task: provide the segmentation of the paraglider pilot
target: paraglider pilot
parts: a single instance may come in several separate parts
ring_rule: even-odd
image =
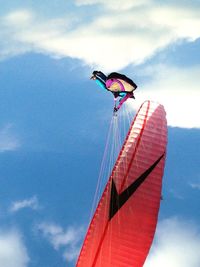
[[[117,112],[125,101],[129,98],[135,98],[134,95],[133,91],[137,88],[137,86],[131,79],[124,75],[116,72],[112,72],[107,77],[103,72],[99,71],[93,71],[93,73],[90,79],[95,80],[97,83],[99,85],[104,89],[109,91],[113,93],[115,103],[114,112]],[[118,105],[116,104],[118,96],[119,97],[120,97]]]

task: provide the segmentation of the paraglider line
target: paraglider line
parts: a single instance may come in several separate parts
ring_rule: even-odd
[[[146,124],[148,112],[150,107],[150,101],[148,101],[148,104],[146,112],[145,117],[144,123],[142,128],[136,145],[135,150],[132,157],[128,167],[128,170],[125,175],[121,186],[121,191],[126,181],[126,179],[128,175],[129,170],[131,166],[132,161],[134,158],[137,151],[137,149],[139,145],[143,132]],[[105,237],[106,233],[107,232],[110,221],[108,220],[106,224],[103,232],[97,249],[96,252],[93,263],[91,267],[95,267],[98,257],[99,254],[102,246],[103,241]],[[130,129],[129,133],[128,133],[122,149],[119,155],[112,173],[110,179],[110,184],[112,179],[112,178],[116,168],[118,164],[119,158],[120,160],[121,155],[123,152],[128,139],[131,132],[131,130]],[[132,124],[133,125],[136,119],[137,118],[135,118]]]

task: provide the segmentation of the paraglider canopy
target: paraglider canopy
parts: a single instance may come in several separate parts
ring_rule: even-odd
[[[144,101],[132,122],[128,133],[123,144],[101,197],[95,211],[84,240],[83,245],[76,263],[76,267],[142,267],[149,252],[153,239],[157,223],[161,197],[162,183],[162,179],[164,171],[167,141],[167,127],[166,114],[163,106],[157,103],[150,101]]]

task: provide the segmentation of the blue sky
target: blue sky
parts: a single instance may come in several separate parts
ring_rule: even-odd
[[[1,1],[0,22],[0,162],[0,266],[13,267],[74,266],[75,262],[88,222],[109,126],[112,114],[113,97],[98,88],[89,78],[93,69],[100,69],[106,73],[118,71],[130,76],[138,85],[135,101],[127,104],[135,110],[147,99],[158,101],[166,107],[169,129],[168,151],[163,186],[163,194],[156,237],[145,267],[200,267],[200,231],[199,227],[200,169],[199,155],[200,151],[199,88],[200,60],[200,1],[187,0],[176,3],[169,1],[140,0],[136,1],[128,0],[122,5],[122,1],[103,0],[49,1],[17,1]]]

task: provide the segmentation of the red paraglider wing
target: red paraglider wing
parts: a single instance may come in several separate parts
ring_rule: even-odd
[[[76,267],[142,267],[150,249],[155,231],[160,203],[162,182],[165,158],[167,139],[167,126],[165,112],[163,106],[153,102],[145,101],[135,117],[107,184],[90,225],[79,256]]]

